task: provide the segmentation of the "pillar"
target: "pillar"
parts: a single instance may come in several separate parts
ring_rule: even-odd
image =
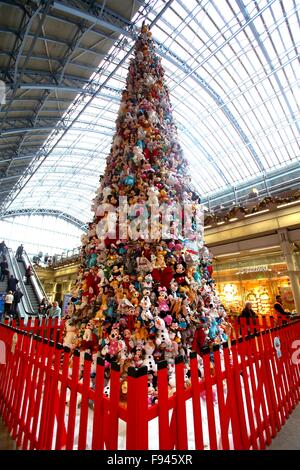
[[[279,229],[278,232],[280,244],[281,247],[286,260],[287,266],[287,273],[289,277],[290,281],[296,309],[296,313],[300,313],[300,297],[299,276],[294,257],[294,248],[293,244],[289,240],[288,233],[287,229]]]

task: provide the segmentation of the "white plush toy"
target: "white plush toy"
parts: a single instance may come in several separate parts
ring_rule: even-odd
[[[137,146],[135,146],[133,147],[133,151],[134,157],[133,155],[133,160],[135,164],[138,164],[144,160],[144,155],[142,150],[141,147]]]
[[[148,372],[156,372],[157,370],[157,366],[155,362],[153,357],[153,353],[155,349],[155,345],[153,341],[152,340],[148,340],[145,344],[144,348],[145,352],[145,357],[143,363],[144,366],[147,366]]]
[[[144,321],[153,320],[153,316],[150,310],[151,302],[149,296],[145,296],[141,299],[140,304],[141,308],[142,307],[141,317]]]
[[[159,196],[159,191],[158,189],[154,187],[150,187],[148,190],[147,194],[148,196],[148,201],[150,205],[159,205],[158,194]]]
[[[168,331],[165,324],[164,320],[158,316],[155,316],[154,320],[155,326],[157,330],[157,334],[156,343],[159,347],[162,343],[166,343],[165,344],[170,346],[171,342]]]

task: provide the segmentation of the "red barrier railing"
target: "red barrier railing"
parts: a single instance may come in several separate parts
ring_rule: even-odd
[[[300,399],[300,365],[295,358],[295,340],[300,340],[300,320],[290,323],[262,330],[255,325],[241,325],[248,331],[243,331],[229,344],[203,349],[201,357],[192,351],[188,364],[184,364],[182,356],[176,358],[174,367],[176,388],[170,386],[170,367],[165,360],[158,363],[157,378],[157,389],[155,401],[151,400],[146,367],[128,369],[126,398],[121,388],[123,381],[118,364],[112,363],[110,374],[110,394],[107,393],[107,381],[103,359],[75,350],[70,361],[70,351],[58,343],[38,335],[34,331],[45,332],[41,325],[34,325],[33,331],[23,330],[7,325],[0,325],[0,339],[6,346],[6,362],[0,366],[0,413],[19,449],[53,449],[131,450],[148,449],[175,450],[196,449],[265,449],[276,435]],[[252,327],[255,333],[248,334]]]

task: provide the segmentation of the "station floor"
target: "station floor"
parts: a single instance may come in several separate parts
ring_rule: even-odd
[[[268,450],[300,450],[300,405],[299,403],[284,425],[278,434],[273,440]],[[15,442],[11,438],[8,433],[0,417],[0,451],[5,450],[16,450]]]

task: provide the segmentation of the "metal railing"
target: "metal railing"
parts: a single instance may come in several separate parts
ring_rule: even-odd
[[[33,265],[30,260],[25,250],[24,250],[22,255],[22,259],[24,263],[26,270],[30,265],[33,275],[31,278],[31,283],[39,301],[40,302],[41,302],[43,298],[49,303],[49,300],[42,284],[35,270]]]
[[[9,259],[9,263],[13,273],[13,274],[17,280],[18,278],[20,290],[24,294],[20,301],[19,306],[20,315],[27,319],[28,316],[36,315],[33,308],[24,283],[23,276],[21,272],[17,261],[11,248],[7,248],[7,254]]]

